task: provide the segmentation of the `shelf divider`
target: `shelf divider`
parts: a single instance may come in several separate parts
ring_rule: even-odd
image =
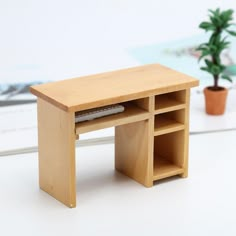
[[[165,134],[182,130],[185,128],[185,125],[181,123],[171,119],[166,118],[166,117],[157,116],[155,120],[155,123],[154,136]]]

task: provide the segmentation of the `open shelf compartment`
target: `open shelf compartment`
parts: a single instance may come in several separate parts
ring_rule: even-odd
[[[93,120],[85,121],[76,123],[75,126],[76,134],[80,134],[100,129],[108,128],[111,127],[126,124],[148,119],[150,117],[150,113],[148,111],[148,106],[146,106],[147,102],[145,97],[144,99],[140,99],[131,101],[130,102],[118,103],[125,107],[125,109],[123,112],[98,118],[97,118]]]
[[[180,90],[182,91],[178,91],[164,94],[156,95],[155,98],[155,114],[158,114],[170,111],[181,109],[185,108],[186,95],[186,91],[184,90]]]
[[[185,109],[183,109],[181,110],[173,111],[161,114],[155,115],[155,123],[154,134],[155,136],[173,132],[181,130],[185,128]]]
[[[183,168],[184,162],[184,147],[183,143],[184,139],[184,131],[180,131],[172,133],[154,137],[154,159],[153,180],[157,180],[177,175],[183,174],[184,170]]]

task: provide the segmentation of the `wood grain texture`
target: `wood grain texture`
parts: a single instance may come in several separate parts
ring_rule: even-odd
[[[154,139],[154,157],[155,161],[154,170],[154,180],[158,179],[158,173],[163,176],[164,175],[170,177],[168,176],[176,175],[177,171],[181,169],[183,174],[184,170],[184,151],[185,143],[184,145],[185,139],[185,131],[183,130],[171,133],[158,136],[157,135]],[[170,173],[164,173],[164,169],[166,172],[170,170]],[[157,159],[161,157],[162,161],[161,161]],[[174,166],[172,167],[174,168],[169,168],[170,165]],[[162,165],[158,165],[158,163],[160,164]],[[167,166],[164,165],[166,164]],[[161,170],[158,169],[160,168]]]
[[[169,177],[181,174],[184,172],[183,168],[176,165],[172,162],[167,160],[168,159],[163,158],[160,156],[156,156],[154,163],[154,167],[153,180],[158,180]]]
[[[39,152],[39,177],[40,187],[58,200],[70,207],[76,207],[75,145],[75,140],[79,138],[79,134],[109,127],[115,126],[115,168],[121,172],[147,187],[151,187],[155,180],[178,174],[186,178],[188,173],[188,150],[189,128],[189,104],[190,88],[199,84],[198,80],[160,65],[154,64],[95,75],[44,84],[31,87],[30,91],[38,97],[38,130]],[[125,112],[81,123],[75,124],[75,112],[122,102],[127,105]]]
[[[171,111],[177,110],[185,108],[186,104],[185,103],[186,95],[186,91],[185,90],[181,90],[179,91],[175,91],[170,93],[166,93],[158,95],[155,96],[155,114],[159,114],[164,113]]]
[[[39,98],[38,99],[38,134],[39,156],[39,180],[40,188],[48,193],[69,207],[76,207],[76,188],[75,165],[75,142],[74,119],[74,113],[68,113]]]
[[[154,135],[159,135],[176,131],[180,130],[185,128],[185,109],[179,109],[181,110],[176,110],[169,112],[164,113],[156,115],[155,118],[155,131]]]
[[[167,112],[176,110],[185,108],[185,103],[183,102],[181,102],[171,97],[163,95],[159,95],[161,96],[156,96],[155,109],[155,114],[159,114]]]
[[[184,144],[183,142],[184,147],[183,154],[183,164],[184,172],[181,176],[184,178],[186,178],[188,175],[188,169],[189,151],[189,116],[190,98],[190,89],[186,89],[185,99],[186,101],[186,107],[184,117],[185,122],[184,137]]]
[[[151,187],[153,184],[152,176],[153,174],[153,130],[152,117],[151,119],[121,126],[115,127],[115,168],[119,171],[128,176],[147,187]]]
[[[154,135],[161,135],[154,138],[154,175],[153,179],[156,180],[167,177],[175,175],[180,174],[181,177],[187,177],[188,173],[188,157],[189,135],[189,111],[190,89],[187,89],[181,93],[175,93],[177,100],[185,103],[185,109],[177,110],[157,115],[156,114],[155,129]]]
[[[71,79],[33,86],[30,89],[31,93],[45,100],[66,111],[78,111],[92,108],[131,100],[174,91],[188,88],[199,85],[199,81],[191,77],[158,64],[154,64],[150,65],[146,65],[138,67],[126,69],[89,76]]]
[[[149,97],[145,97],[147,98],[143,98],[135,100],[132,102],[135,104],[139,107],[147,111],[150,111],[151,110],[150,99]]]
[[[160,135],[161,135],[177,131],[182,130],[185,128],[185,125],[181,123],[171,119],[161,117],[157,116],[155,120],[155,127],[154,134],[155,136]]]
[[[150,96],[149,99],[149,111],[152,115],[153,116],[154,115],[155,105],[155,96]],[[153,118],[154,120],[154,117]]]
[[[162,119],[156,119],[155,122],[155,134],[158,134],[158,130],[160,136],[161,132],[165,133],[165,131],[170,134],[161,135],[160,137],[155,137],[155,150],[157,150],[157,155],[159,155],[163,157],[165,157],[171,161],[172,161],[177,165],[183,168],[184,152],[185,140],[186,116],[186,112],[187,111],[184,109],[173,111],[169,112],[162,114],[156,116]],[[171,132],[183,129],[182,133],[181,131],[172,133]],[[158,126],[158,122],[159,120],[160,124]]]

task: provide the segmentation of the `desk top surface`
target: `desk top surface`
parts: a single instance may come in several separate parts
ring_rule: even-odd
[[[131,68],[99,74],[70,79],[33,86],[30,89],[31,93],[45,100],[66,111],[77,111],[126,101],[150,96],[154,95],[188,88],[196,86],[200,83],[198,80],[189,76],[158,64],[152,64]]]

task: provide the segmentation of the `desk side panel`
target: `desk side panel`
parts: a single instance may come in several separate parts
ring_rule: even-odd
[[[39,156],[39,180],[40,188],[69,207],[76,207],[76,188],[75,165],[75,147],[74,114],[66,112],[39,98],[38,99],[38,134]]]

